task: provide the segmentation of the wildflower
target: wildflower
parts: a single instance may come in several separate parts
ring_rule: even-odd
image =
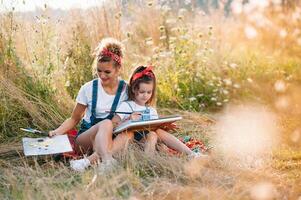
[[[153,45],[153,41],[146,41],[146,45],[150,46]]]
[[[159,57],[164,58],[166,58],[168,54],[165,52],[163,52],[159,54]]]
[[[229,99],[224,99],[223,102],[225,103],[229,102]]]
[[[234,88],[239,89],[241,86],[240,85],[236,83],[236,84],[233,85]]]
[[[188,11],[184,8],[181,8],[178,13],[179,16],[184,16],[187,12]]]
[[[159,47],[154,47],[153,50],[154,53],[158,53],[159,51]]]
[[[205,105],[206,104],[202,103],[200,104],[199,105],[200,110],[201,109],[205,107]]]
[[[173,42],[176,41],[177,38],[175,37],[169,37],[169,40]]]
[[[130,38],[132,34],[131,32],[127,32],[126,35],[129,39]]]
[[[176,22],[176,20],[172,18],[171,19],[167,19],[166,22],[168,24],[175,24]]]
[[[275,82],[274,87],[276,91],[277,92],[282,93],[280,92],[285,92],[287,88],[286,83],[284,81],[280,80],[279,80]]]
[[[167,37],[164,35],[159,38],[161,40],[166,40]]]
[[[181,30],[177,27],[174,27],[170,29],[172,32],[179,32]]]
[[[217,98],[215,97],[211,97],[211,99],[209,100],[213,101],[217,101]]]
[[[115,19],[120,19],[121,15],[122,16],[121,12],[120,12],[115,15]]]
[[[196,100],[196,98],[194,97],[190,97],[189,100],[191,102]]]
[[[164,26],[160,26],[159,28],[160,32],[164,32],[165,31],[165,27]]]
[[[65,87],[70,87],[70,81],[68,80],[67,82],[66,80]]]
[[[225,89],[223,89],[222,92],[223,94],[228,95],[229,93],[229,91]]]
[[[181,15],[179,15],[178,18],[179,20],[183,20],[184,17]]]
[[[166,13],[172,10],[171,9],[168,5],[167,5],[165,5],[161,7],[161,10]],[[166,23],[167,23],[167,22],[166,21]]]
[[[253,80],[251,78],[247,78],[247,80],[249,83],[253,83]]]
[[[232,83],[231,79],[225,79],[223,80],[226,85],[228,86],[232,85]]]
[[[189,40],[190,39],[189,35],[181,35],[180,38],[184,40]]]
[[[205,95],[201,93],[195,96],[200,97],[204,96]]]
[[[229,66],[230,68],[235,69],[236,69],[238,65],[235,63],[231,63]]]
[[[150,38],[146,38],[145,42],[147,46],[148,45],[150,46],[154,44],[153,43],[151,36]]]
[[[218,106],[222,106],[222,103],[220,102],[216,102],[217,107]]]
[[[208,84],[209,86],[213,86],[215,85],[211,82],[209,82]]]

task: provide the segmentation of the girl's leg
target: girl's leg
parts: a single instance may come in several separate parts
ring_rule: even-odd
[[[192,151],[184,144],[174,136],[171,134],[161,129],[157,129],[156,132],[160,140],[161,140],[169,147],[181,153],[186,153],[188,155],[192,155],[193,153],[193,151]]]
[[[153,155],[155,153],[157,141],[158,137],[156,133],[157,132],[150,131],[152,132],[150,132],[146,135],[146,139],[144,149],[145,153],[149,155]]]
[[[113,140],[112,151],[113,156],[116,152],[117,153],[122,150],[127,148],[128,146],[129,141],[133,139],[134,135],[135,134],[131,131],[126,131],[128,132],[123,132],[117,135],[116,138]]]

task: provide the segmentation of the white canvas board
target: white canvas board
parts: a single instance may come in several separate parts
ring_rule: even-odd
[[[34,138],[27,138],[29,137],[22,138],[24,152],[25,156],[42,155],[58,154],[59,153],[69,152],[73,151],[67,135],[61,135],[50,138],[48,137]]]
[[[172,123],[176,121],[180,120],[183,118],[180,116],[165,116],[167,117],[163,117],[156,119],[147,120],[143,120],[137,121],[129,120],[121,124],[115,128],[113,132],[116,133],[118,133],[127,130],[133,130],[146,129],[150,129],[159,127],[164,124]]]

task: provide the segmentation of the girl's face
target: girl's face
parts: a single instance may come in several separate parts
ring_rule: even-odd
[[[137,89],[134,91],[135,95],[135,102],[139,105],[145,106],[146,102],[149,102],[147,101],[151,98],[153,91],[153,82],[149,82],[151,83],[140,83],[139,85],[139,89]]]
[[[114,66],[113,61],[109,61],[111,62],[98,62],[97,67],[97,73],[99,77],[102,81],[102,85],[104,86],[108,86],[114,84],[118,78],[119,74],[119,69],[121,68],[115,67]]]

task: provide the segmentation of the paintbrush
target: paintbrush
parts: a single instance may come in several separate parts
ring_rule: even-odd
[[[45,136],[48,136],[48,132],[42,131],[36,129],[28,128],[20,128],[20,130],[31,133],[38,134]]]

